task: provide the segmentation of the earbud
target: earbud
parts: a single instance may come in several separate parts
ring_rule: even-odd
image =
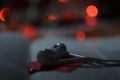
[[[43,64],[53,66],[64,64],[65,64],[73,62],[78,62],[82,60],[82,57],[80,56],[74,55],[69,53],[67,50],[66,46],[62,43],[58,43],[55,45],[50,49],[43,49],[39,52],[37,56],[37,60]]]
[[[58,43],[54,45],[51,50],[52,50],[56,53],[56,57],[59,58],[67,57],[70,56],[68,51],[67,50],[66,46],[64,46],[66,45],[62,43]]]
[[[56,54],[55,52],[49,49],[42,49],[38,54],[37,56],[37,60],[42,63],[47,65],[51,65],[53,62],[55,64],[57,59]]]

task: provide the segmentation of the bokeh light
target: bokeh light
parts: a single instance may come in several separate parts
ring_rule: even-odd
[[[86,11],[87,15],[91,17],[96,17],[98,14],[98,8],[97,7],[93,5],[89,5],[88,7],[87,5]]]
[[[95,17],[91,17],[87,16],[86,15],[85,20],[86,25],[92,28],[95,28],[97,23],[97,19]]]
[[[76,33],[76,39],[79,41],[84,41],[86,38],[86,36],[85,32],[81,31],[80,31]]]
[[[59,2],[64,3],[68,2],[68,0],[58,0]]]
[[[6,7],[6,8],[1,9],[0,14],[0,20],[3,22],[5,22],[9,19],[10,15],[10,9]]]
[[[51,14],[48,15],[48,20],[53,21],[57,20],[57,17],[55,15]]]
[[[23,34],[25,36],[30,39],[34,39],[37,35],[37,31],[38,32],[36,27],[31,25],[27,25],[29,26],[20,26],[20,30]]]

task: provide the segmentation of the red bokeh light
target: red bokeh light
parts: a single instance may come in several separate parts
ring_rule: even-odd
[[[48,20],[53,21],[57,20],[57,17],[55,15],[51,14],[48,15]]]
[[[95,17],[91,17],[87,16],[85,18],[85,22],[89,27],[94,28],[95,28],[97,23],[97,19]]]
[[[0,19],[2,22],[6,22],[7,20],[8,18],[9,20],[10,14],[10,9],[6,7],[6,8],[1,9],[0,14]]]
[[[37,35],[37,30],[35,26],[20,26],[20,30],[23,34],[25,36],[30,39],[32,39],[36,37]]]
[[[84,32],[80,31],[76,33],[76,39],[79,41],[84,41],[86,38],[86,34]]]
[[[86,11],[87,15],[91,17],[96,17],[98,14],[98,8],[97,7],[93,5],[89,5],[88,7],[87,5]]]
[[[64,3],[68,2],[68,0],[58,0],[59,2]]]

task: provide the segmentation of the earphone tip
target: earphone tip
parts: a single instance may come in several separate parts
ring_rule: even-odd
[[[66,47],[64,43],[59,43],[55,44],[52,48],[53,50],[66,51]]]

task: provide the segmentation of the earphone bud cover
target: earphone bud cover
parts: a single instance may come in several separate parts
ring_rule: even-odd
[[[49,49],[44,49],[40,51],[37,56],[37,60],[42,63],[46,65],[48,65],[56,62],[56,53],[53,51]]]

